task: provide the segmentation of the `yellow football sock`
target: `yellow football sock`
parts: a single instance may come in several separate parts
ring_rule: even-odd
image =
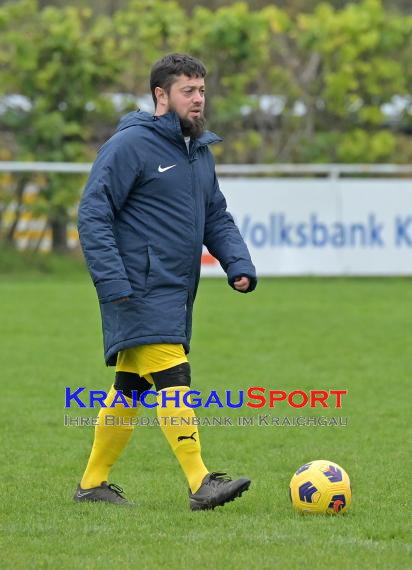
[[[201,448],[197,426],[192,424],[192,420],[195,416],[194,410],[185,405],[182,400],[183,395],[190,390],[188,387],[179,386],[164,389],[159,391],[157,413],[162,430],[182,468],[187,479],[192,493],[195,493],[199,488],[203,479],[208,473],[201,456]],[[172,400],[167,400],[167,407],[161,408],[162,398],[162,392],[166,392],[169,397],[179,393],[179,401],[180,407],[176,407],[176,402]],[[172,418],[177,418],[174,422],[178,425],[172,425]]]
[[[98,486],[104,481],[108,480],[109,471],[118,458],[128,442],[134,429],[134,425],[130,425],[130,422],[137,417],[141,404],[134,408],[132,407],[132,399],[124,396],[130,407],[128,408],[121,403],[116,403],[114,407],[109,407],[115,397],[117,392],[113,386],[105,399],[106,408],[102,407],[98,415],[99,423],[95,428],[95,437],[90,457],[84,474],[80,484],[82,489],[86,489]],[[105,418],[108,416],[114,416],[115,425],[105,425]],[[126,425],[116,425],[117,419],[125,424]]]

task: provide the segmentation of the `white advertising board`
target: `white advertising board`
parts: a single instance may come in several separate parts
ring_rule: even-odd
[[[227,199],[228,209],[232,214],[248,246],[259,276],[329,275],[412,275],[412,179],[303,179],[221,178],[220,186]],[[202,262],[202,275],[223,275],[219,263],[205,252]]]

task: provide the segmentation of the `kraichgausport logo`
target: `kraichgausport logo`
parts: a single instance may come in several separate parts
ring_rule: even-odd
[[[168,402],[174,401],[176,407],[180,407],[181,404],[190,408],[209,407],[214,405],[220,408],[240,408],[244,406],[252,408],[260,408],[265,407],[274,408],[275,404],[283,401],[293,408],[342,408],[342,397],[348,394],[348,390],[311,390],[307,392],[300,390],[295,390],[288,393],[282,390],[268,390],[262,387],[251,387],[246,392],[242,390],[236,391],[226,390],[224,397],[220,396],[216,390],[211,391],[204,397],[200,391],[192,390],[182,393],[178,390],[170,392],[149,390],[141,394],[138,400],[138,391],[132,391],[131,405],[120,390],[109,407],[113,407],[120,404],[127,408],[135,408],[140,404],[146,408],[167,407]],[[82,386],[73,391],[70,387],[65,387],[65,408],[71,408],[72,404],[76,404],[81,408],[93,408],[98,404],[103,407],[107,407],[105,403],[107,392],[98,390],[87,390]],[[147,398],[153,396],[157,398],[160,394],[162,401],[148,402]]]

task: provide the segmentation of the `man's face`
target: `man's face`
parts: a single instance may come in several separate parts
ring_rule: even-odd
[[[157,99],[158,103],[156,108],[157,114],[163,114],[172,111],[176,112],[180,119],[183,135],[188,136],[197,137],[201,135],[205,127],[204,109],[205,103],[205,87],[204,78],[188,77],[183,75],[177,77],[176,81],[172,84],[169,94],[161,88],[155,88],[158,90]]]

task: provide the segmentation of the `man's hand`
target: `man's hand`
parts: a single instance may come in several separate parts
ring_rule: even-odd
[[[127,297],[123,297],[118,299],[117,299],[113,301],[112,302],[116,304],[122,303],[127,301],[131,298]]]
[[[250,280],[249,278],[245,276],[240,276],[242,277],[237,277],[234,282],[234,288],[239,291],[244,292],[246,292],[249,288],[250,284]]]

